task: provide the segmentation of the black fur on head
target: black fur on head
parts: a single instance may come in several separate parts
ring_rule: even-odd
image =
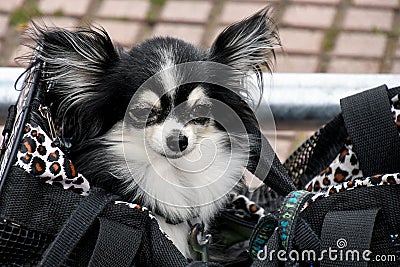
[[[278,29],[273,19],[270,8],[264,8],[255,14],[242,21],[227,27],[215,40],[210,49],[209,60],[228,65],[238,70],[243,73],[247,73],[251,70],[257,74],[259,89],[263,90],[262,74],[263,68],[272,73],[275,56],[274,49],[281,46],[280,39],[278,33]]]
[[[44,63],[43,76],[49,85],[49,90],[46,95],[46,104],[50,107],[58,129],[61,136],[73,140],[75,144],[105,133],[114,123],[114,119],[122,118],[124,114],[114,103],[121,100],[122,92],[110,85],[110,79],[120,59],[119,52],[114,46],[108,34],[102,29],[79,29],[73,32],[65,29],[57,28],[41,28],[35,25],[33,36],[36,42],[34,49],[34,58]]]

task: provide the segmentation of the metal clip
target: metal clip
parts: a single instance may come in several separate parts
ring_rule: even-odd
[[[50,129],[50,133],[52,140],[55,140],[56,138],[56,132],[54,124],[52,119],[51,114],[48,108],[45,106],[40,105],[39,108],[39,110],[41,114],[47,121]]]
[[[192,228],[189,235],[189,242],[194,252],[200,253],[201,257],[201,261],[204,262],[208,262],[209,260],[208,248],[211,241],[211,236],[210,234],[204,235],[204,225],[202,224],[196,223]]]

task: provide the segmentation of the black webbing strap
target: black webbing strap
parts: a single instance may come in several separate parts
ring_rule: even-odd
[[[368,261],[364,260],[363,255],[363,252],[369,249],[376,218],[379,210],[379,208],[374,209],[342,211],[333,211],[326,214],[323,225],[321,235],[322,245],[322,249],[327,251],[324,255],[321,263],[321,267],[340,266],[367,266]],[[329,254],[329,250],[336,250],[336,253]],[[364,255],[368,257],[369,255]]]
[[[300,251],[307,250],[311,250],[316,252],[320,252],[322,246],[321,241],[317,234],[314,231],[304,219],[299,217],[297,220],[296,225],[294,231],[294,244]]]
[[[357,156],[364,176],[371,176],[376,174],[389,173],[394,173],[399,171],[400,161],[400,142],[399,133],[395,125],[391,111],[386,85],[368,90],[341,100],[341,107],[345,125]]]
[[[264,183],[270,187],[280,195],[285,196],[290,192],[297,190],[290,178],[282,164],[278,158],[275,152],[271,146],[268,141],[264,136],[258,129],[254,127],[256,129],[252,129],[252,134],[257,134],[260,138],[259,147],[254,148],[259,154],[258,164],[254,172],[255,176],[261,179]]]
[[[94,267],[99,266],[109,266],[128,267],[132,266],[132,262],[141,243],[141,240],[144,228],[135,228],[127,226],[118,222],[101,217],[99,217],[100,227],[98,239],[92,256],[89,265]]]
[[[77,209],[72,214],[55,239],[49,246],[44,255],[39,265],[43,267],[54,267],[59,266],[65,262],[72,251],[93,223],[97,217],[106,205],[116,198],[112,195],[101,189],[94,189],[91,193],[80,202]]]
[[[278,231],[274,231],[272,235],[268,240],[268,241],[265,246],[258,254],[257,258],[254,259],[252,264],[251,267],[274,267],[278,266],[278,262],[277,253],[279,251],[280,247],[280,241]]]

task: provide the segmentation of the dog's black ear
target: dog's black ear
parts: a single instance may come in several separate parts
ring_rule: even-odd
[[[51,109],[59,133],[62,137],[71,139],[72,143],[78,143],[85,139],[93,138],[107,128],[108,120],[113,112],[112,102],[113,92],[109,85],[109,77],[119,60],[119,54],[105,30],[87,28],[74,31],[58,28],[40,28],[35,25],[34,34],[35,45],[34,52],[34,59],[43,62],[43,77],[48,82],[49,88],[46,94],[46,103]]]
[[[277,27],[272,18],[271,9],[268,7],[261,10],[255,14],[245,19],[226,28],[216,39],[212,45],[210,51],[210,60],[230,66],[244,73],[254,69],[258,73],[261,67],[265,67],[272,72],[273,62],[275,58],[274,48],[280,47],[280,42]]]

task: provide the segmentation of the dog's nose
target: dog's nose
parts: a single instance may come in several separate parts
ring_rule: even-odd
[[[188,144],[188,138],[184,135],[182,134],[178,131],[174,131],[171,135],[166,138],[166,142],[169,149],[174,152],[182,152],[187,148]]]

